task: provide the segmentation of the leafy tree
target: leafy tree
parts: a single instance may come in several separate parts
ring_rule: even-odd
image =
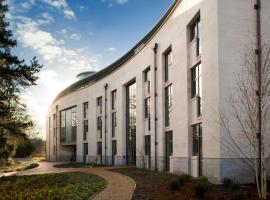
[[[26,64],[24,60],[20,59],[11,53],[11,49],[17,46],[17,41],[12,38],[12,31],[8,29],[9,23],[5,20],[5,16],[8,11],[8,7],[4,0],[0,0],[0,163],[6,162],[15,148],[16,141],[20,138],[26,138],[30,131],[33,127],[33,123],[29,116],[26,113],[26,107],[21,98],[20,95],[23,90],[33,85],[35,85],[38,78],[37,74],[41,69],[42,65],[40,65],[35,57],[31,60],[30,64]]]

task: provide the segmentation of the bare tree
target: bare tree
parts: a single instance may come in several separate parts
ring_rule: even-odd
[[[259,75],[258,64],[258,53],[253,44],[249,45],[244,57],[244,64],[241,68],[240,72],[236,75],[236,83],[232,90],[229,99],[229,101],[231,108],[226,114],[222,112],[221,120],[221,124],[227,136],[222,139],[222,143],[226,149],[238,158],[240,158],[251,171],[253,176],[255,176],[259,199],[266,199],[267,194],[266,171],[266,159],[269,158],[270,148],[269,136],[270,108],[270,45],[266,43],[262,45],[261,54],[261,72]],[[261,132],[259,136],[258,129],[259,115],[261,115]],[[258,92],[260,93],[261,105],[258,102]],[[258,79],[260,79],[260,83],[258,86]]]

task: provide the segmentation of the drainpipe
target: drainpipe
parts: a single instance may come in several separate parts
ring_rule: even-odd
[[[257,108],[258,106],[257,117],[258,121],[257,128],[257,135],[258,143],[259,155],[258,162],[259,160],[258,167],[258,175],[259,183],[260,187],[262,184],[261,180],[262,172],[262,158],[263,160],[262,151],[262,147],[263,149],[262,142],[262,132],[261,134],[262,128],[262,123],[261,96],[261,76],[262,58],[262,54],[261,35],[261,1],[257,0],[255,5],[254,7],[256,10],[256,28],[257,32],[256,33],[256,41],[257,43],[255,52],[257,56],[257,71],[258,75],[257,82],[257,88],[256,92],[257,100]]]
[[[104,86],[105,92],[105,110],[104,112],[105,116],[105,120],[104,124],[105,128],[105,137],[104,135],[105,139],[104,137],[105,149],[105,166],[107,163],[107,92],[108,86],[107,82]]]
[[[157,84],[157,55],[158,43],[155,43],[154,48],[153,46],[154,56],[154,122],[155,120],[154,127],[154,133],[155,149],[155,169],[157,172],[157,144],[158,146],[157,139],[157,86],[156,88]]]

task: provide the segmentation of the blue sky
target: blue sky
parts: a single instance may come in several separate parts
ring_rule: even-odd
[[[23,96],[29,108],[29,112],[35,121],[41,137],[45,138],[46,111],[48,107],[54,98],[59,92],[70,84],[75,81],[76,74],[85,71],[92,70],[96,71],[105,67],[120,57],[141,39],[157,22],[171,5],[174,0],[7,0],[10,10],[7,16],[7,20],[9,21],[15,37],[18,41],[18,45],[14,53],[27,61],[35,55],[44,66],[40,74],[40,79],[38,85],[26,90]]]

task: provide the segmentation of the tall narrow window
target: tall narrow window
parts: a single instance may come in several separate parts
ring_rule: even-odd
[[[150,67],[144,71],[144,81],[146,85],[146,89],[147,93],[150,93],[151,87],[151,74]]]
[[[192,98],[196,96],[197,96],[201,97],[202,91],[201,84],[202,86],[202,78],[201,74],[202,76],[201,69],[201,64],[199,64],[195,66],[191,69],[191,96]]]
[[[127,158],[127,165],[136,165],[136,84],[137,83],[133,82],[126,87],[126,98],[127,96],[126,103],[127,112],[126,125],[127,130],[126,135],[127,133],[126,138],[127,142],[126,146]]]
[[[76,107],[73,107],[71,110],[72,125],[72,141],[75,141],[76,140],[77,126],[77,116]]]
[[[99,114],[102,114],[102,97],[98,97],[97,100],[97,106],[99,110]]]
[[[114,157],[117,153],[117,142],[118,141],[114,140],[112,142],[112,154]]]
[[[84,140],[87,140],[88,128],[88,120],[84,120]]]
[[[101,117],[97,117],[97,130],[99,131],[100,135],[100,140],[102,137],[102,118]]]
[[[148,120],[148,129],[150,132],[151,126],[151,117],[150,113],[151,105],[151,100],[149,96],[147,99],[146,97],[144,104],[145,104],[144,108],[144,112],[145,118],[146,119]]]
[[[146,135],[145,138],[145,155],[150,156],[151,152],[151,149],[150,146],[151,148],[150,143],[151,145],[150,140],[150,135]]]
[[[66,127],[65,122],[65,111],[61,111],[60,114],[60,131],[61,141],[64,141],[65,135],[65,130],[66,132],[65,125]]]
[[[151,97],[145,99],[145,108],[144,106],[145,110],[144,108],[144,114],[146,119],[150,117],[150,98]]]
[[[86,118],[88,117],[88,102],[84,102],[86,103],[83,103],[83,117]]]
[[[172,108],[172,85],[170,85],[166,87],[165,90],[165,127],[168,127],[170,125],[170,121]]]
[[[201,124],[196,124],[192,126],[193,146],[193,156],[197,156],[201,153],[202,141],[202,124],[200,123]]]
[[[116,90],[112,92],[111,95],[111,102],[112,110],[115,110],[116,94]]]
[[[172,52],[171,50],[167,50],[169,51],[165,53],[164,58],[165,70],[164,68],[165,76],[165,83],[169,81],[170,79],[170,68],[172,64]]]
[[[102,155],[102,142],[98,142],[97,145],[97,155],[103,156]]]
[[[74,142],[76,141],[77,127],[77,116],[76,107],[74,107],[61,111],[60,112],[60,128],[61,142]]]
[[[115,112],[113,113],[112,114],[112,137],[115,137],[115,133],[117,124],[116,112]]]
[[[200,34],[200,17],[198,17],[190,26],[190,41],[196,40],[196,50],[197,56],[201,54],[201,49]]]

